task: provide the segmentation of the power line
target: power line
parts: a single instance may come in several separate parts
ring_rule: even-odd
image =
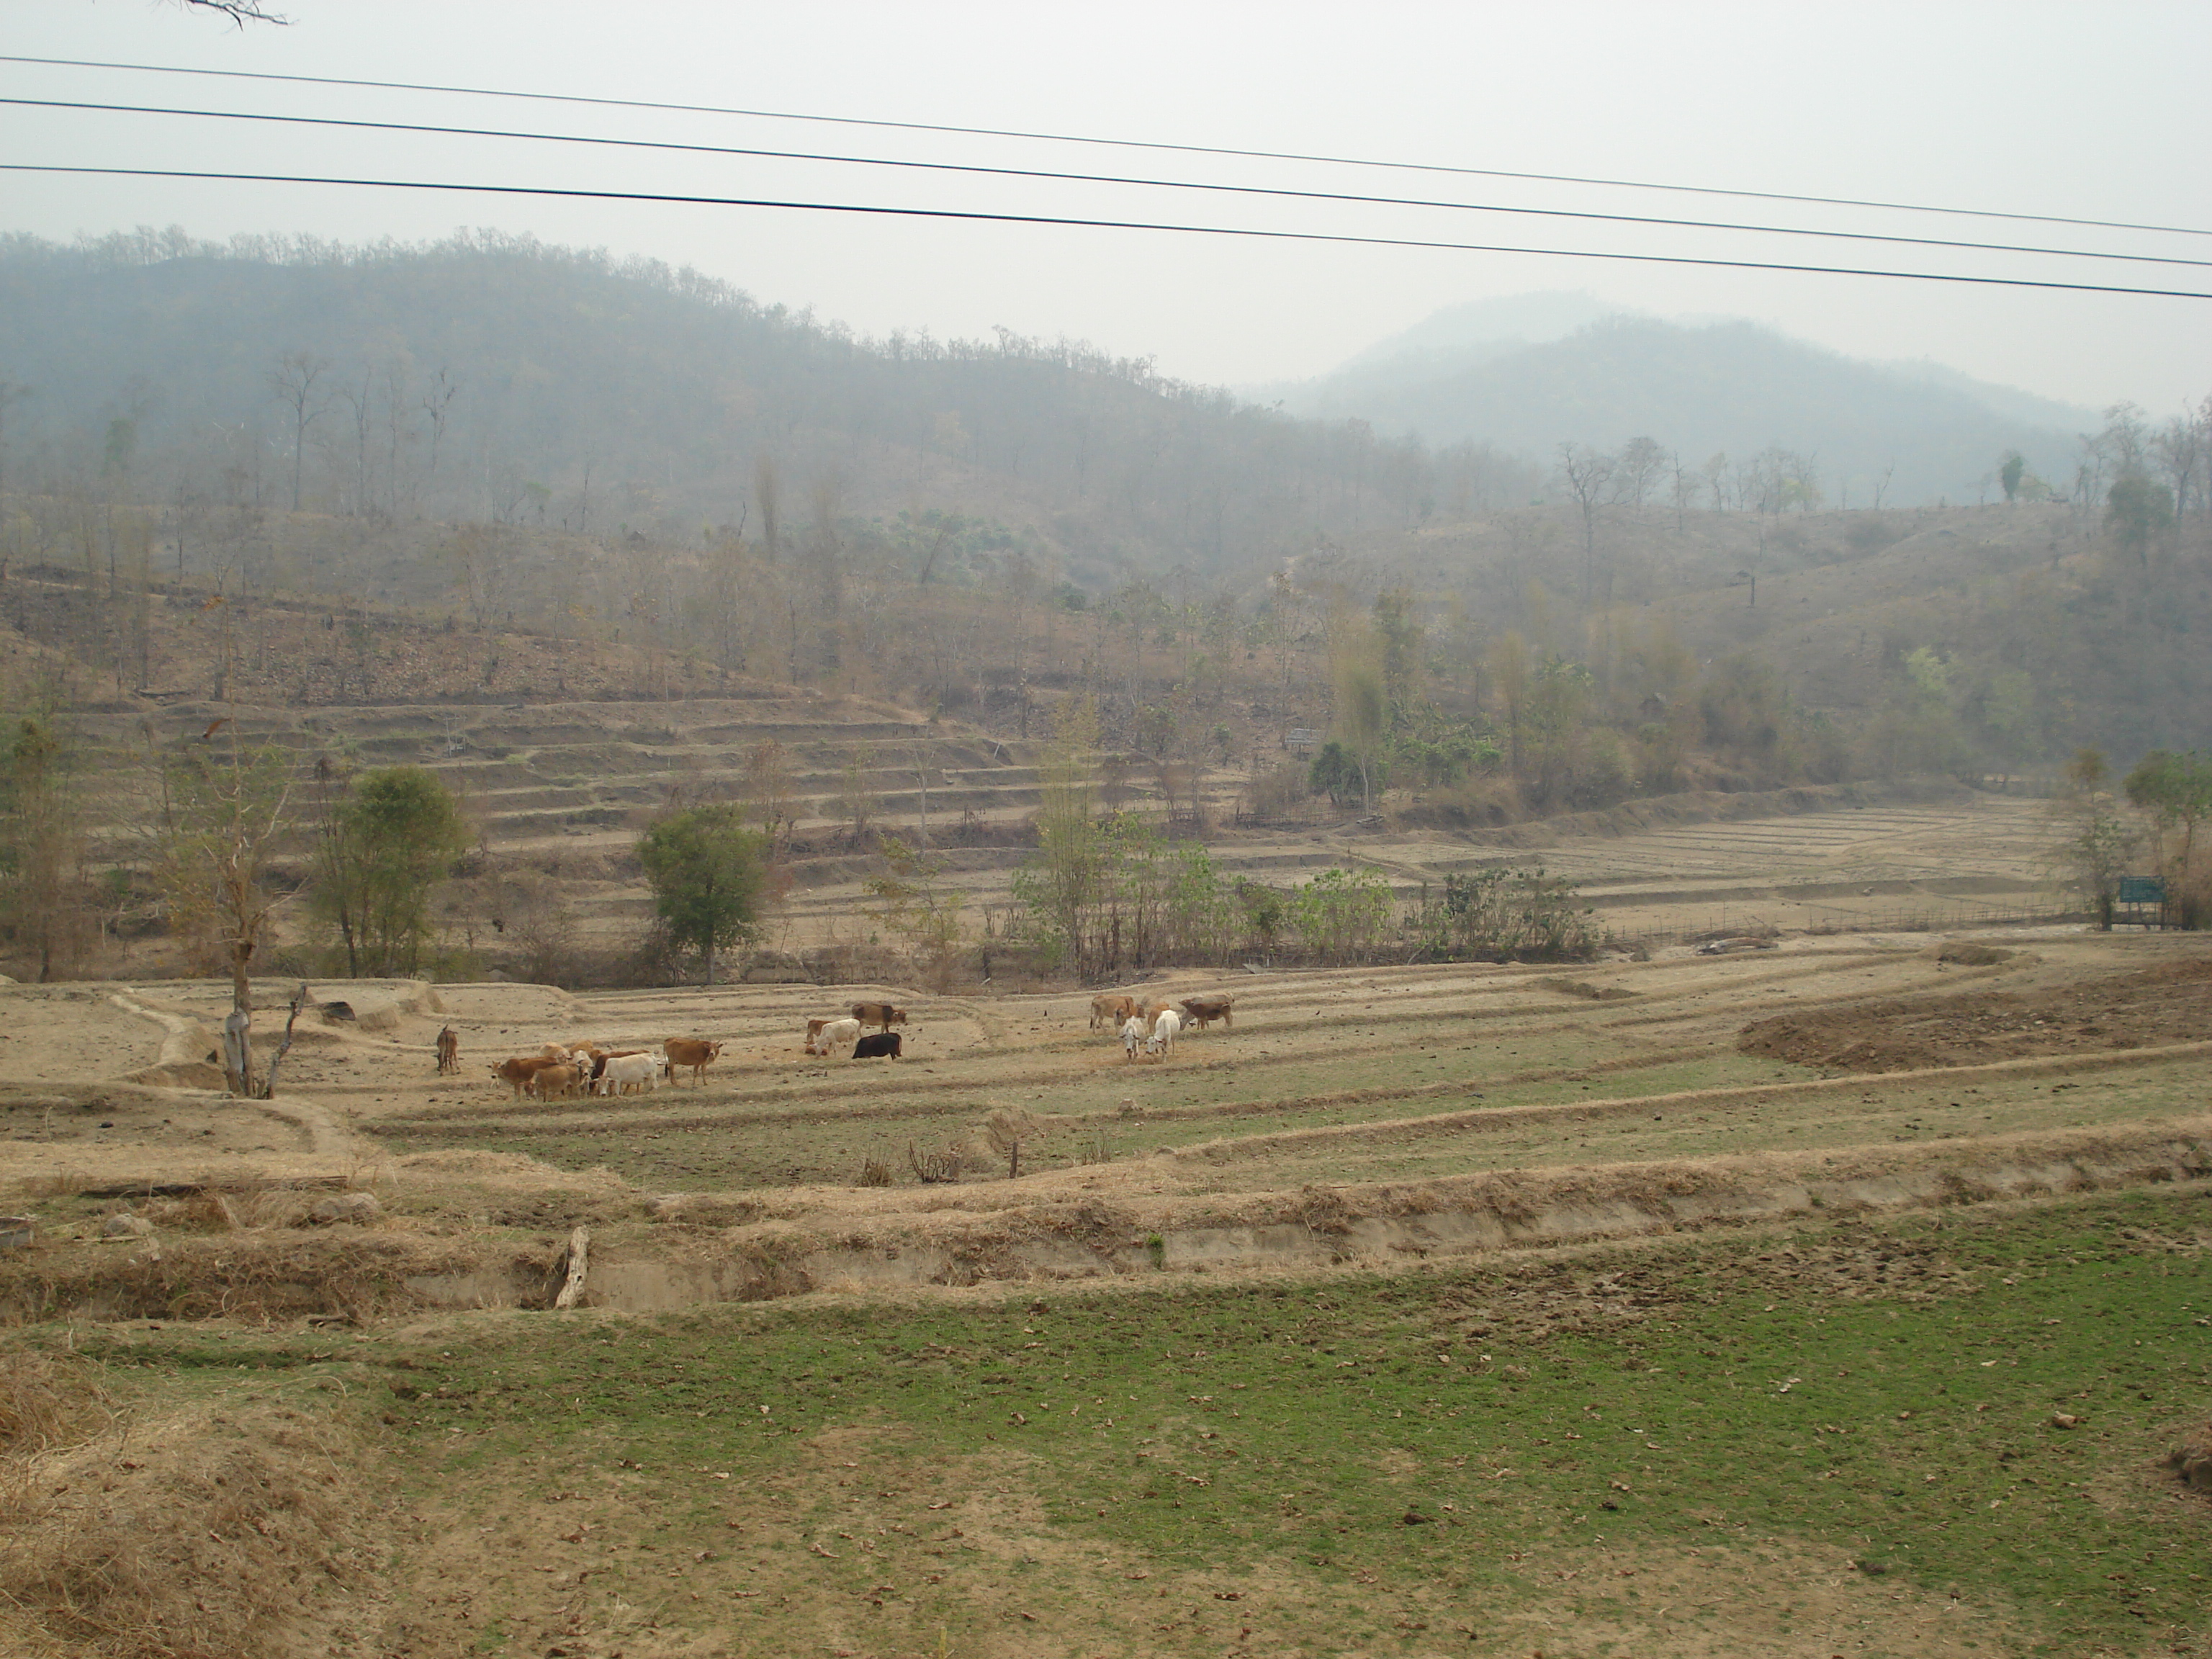
[[[1733,222],[1695,220],[1410,198],[982,165],[522,131],[352,118],[0,96],[0,106],[141,114],[653,150],[682,154],[816,162],[1055,182],[1098,184],[1329,203],[1441,210],[1607,223],[1802,237],[1914,246],[2212,269],[2212,260]]]
[[[2212,229],[1897,202],[1464,167],[1441,164],[1026,131],[477,87],[0,54],[3,63],[452,94],[873,128],[882,130],[1152,150],[1162,152],[1426,173],[1438,174],[1723,197],[1743,199],[1992,219],[2003,221],[2211,237]]]
[[[789,210],[944,221],[1160,232],[1268,240],[1553,257],[1711,268],[1847,276],[2056,291],[2212,301],[2212,291],[2183,290],[1989,276],[1823,265],[1705,257],[1486,244],[1326,232],[803,200],[460,182],[0,162],[0,172],[305,185]]]

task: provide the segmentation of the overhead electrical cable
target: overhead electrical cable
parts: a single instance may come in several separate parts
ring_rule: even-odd
[[[1346,204],[1401,207],[1697,230],[1713,230],[1936,248],[2212,269],[2212,259],[1920,237],[1848,230],[1667,217],[1189,180],[767,149],[359,118],[0,96],[0,106],[289,125],[455,137],[489,138],[763,160],[791,161],[1063,183],[1097,184]]]
[[[1281,241],[1539,256],[1673,265],[1872,277],[2027,289],[2212,300],[2212,292],[1982,275],[1826,265],[1698,256],[1488,244],[1316,231],[792,199],[479,183],[214,171],[3,162],[0,173],[302,185],[786,210],[956,222],[1143,231]]]
[[[0,63],[436,94],[873,128],[881,130],[1152,150],[1168,153],[1393,170],[1543,183],[1725,197],[1735,198],[2195,236],[2212,236],[2212,229],[1922,204],[1467,167],[1445,164],[1029,131],[469,86],[0,54]]]

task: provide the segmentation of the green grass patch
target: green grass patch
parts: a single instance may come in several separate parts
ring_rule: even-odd
[[[1994,1650],[2068,1656],[2203,1631],[2212,1510],[2155,1467],[2171,1436],[2204,1418],[2212,1383],[2204,1200],[2192,1193],[2083,1200],[2021,1214],[1956,1214],[1810,1231],[1750,1247],[1739,1239],[1327,1284],[1070,1291],[960,1304],[719,1308],[653,1319],[512,1317],[445,1334],[369,1390],[422,1496],[495,1532],[556,1489],[599,1529],[592,1595],[728,1632],[738,1653],[863,1639],[890,1651],[994,1647],[1021,1615],[1091,1651],[1213,1651],[1246,1638],[1272,1650],[1336,1653],[1461,1626],[1486,1641],[1506,1613],[1564,1595],[1545,1569],[1595,1550],[1751,1556],[1780,1543],[1880,1571],[1884,1592],[1960,1596],[2009,1620]],[[1590,1619],[1641,1618],[1631,1585],[1582,1597]],[[1745,1607],[1789,1589],[1774,1571],[1740,1585]]]

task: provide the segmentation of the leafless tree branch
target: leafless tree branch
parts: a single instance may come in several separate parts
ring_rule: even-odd
[[[285,15],[267,9],[258,0],[178,0],[187,9],[198,9],[217,14],[228,19],[241,31],[248,21],[270,24],[280,27],[289,26],[295,20]]]

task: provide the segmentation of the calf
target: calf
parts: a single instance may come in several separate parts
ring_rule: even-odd
[[[572,1063],[555,1062],[538,1068],[526,1085],[526,1089],[542,1100],[558,1095],[565,1097],[577,1094],[585,1074],[583,1068]]]
[[[850,1016],[863,1025],[874,1024],[885,1032],[891,1025],[907,1024],[908,1017],[904,1010],[885,1002],[860,1002],[851,1005]]]
[[[514,1057],[489,1068],[493,1077],[510,1083],[515,1099],[520,1099],[538,1071],[559,1062],[542,1055]]]
[[[439,1074],[457,1074],[459,1071],[459,1042],[457,1033],[448,1025],[441,1029],[435,1041],[436,1070]]]
[[[638,1053],[629,1054],[608,1056],[598,1066],[596,1086],[599,1091],[609,1096],[627,1092],[633,1085],[648,1092],[657,1087],[661,1064],[650,1054]]]
[[[703,1086],[703,1069],[718,1056],[723,1046],[721,1042],[699,1039],[672,1037],[664,1041],[663,1048],[667,1059],[672,1087],[675,1081],[675,1068],[680,1066],[690,1068],[696,1085]]]
[[[829,1021],[816,1036],[810,1051],[819,1055],[829,1055],[840,1045],[857,1043],[861,1035],[860,1023],[857,1018],[849,1017]]]
[[[856,1060],[863,1058],[886,1057],[895,1060],[901,1058],[902,1042],[901,1034],[891,1032],[878,1032],[861,1036],[856,1043],[851,1058]]]
[[[1185,1019],[1197,1029],[1203,1029],[1217,1018],[1227,1026],[1233,1026],[1232,998],[1225,994],[1188,997],[1181,1001],[1180,1009]]]
[[[1165,1054],[1171,1052],[1174,1042],[1181,1029],[1181,1017],[1170,1007],[1162,1011],[1154,1021],[1152,1034],[1146,1046],[1148,1053]]]
[[[806,1024],[805,1051],[810,1054],[815,1053],[817,1042],[822,1030],[831,1022],[830,1017],[809,1018]]]
[[[1146,1040],[1146,1025],[1141,1016],[1133,1013],[1126,1020],[1121,1029],[1121,1036],[1125,1050],[1125,1059],[1133,1060],[1141,1046]]]

